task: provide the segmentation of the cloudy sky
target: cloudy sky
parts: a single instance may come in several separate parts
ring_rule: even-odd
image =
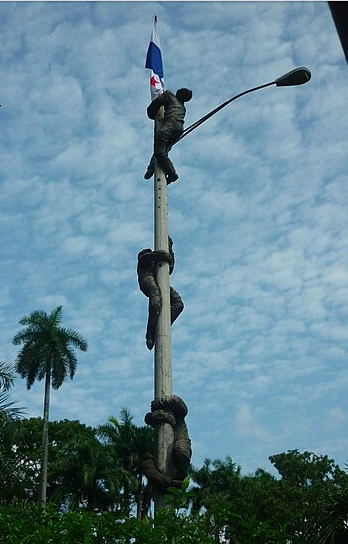
[[[184,300],[185,310],[172,328],[174,392],[184,398],[189,407],[188,425],[193,443],[193,465],[200,466],[205,457],[222,458],[229,454],[248,473],[260,467],[272,470],[267,456],[295,448],[332,456],[342,467],[348,460],[348,352],[348,69],[327,2],[0,2],[0,139],[0,316],[1,332],[0,359],[14,362],[18,348],[11,344],[20,318],[39,308],[48,312],[63,304],[63,324],[80,332],[89,342],[89,351],[80,354],[76,376],[52,394],[51,419],[78,419],[90,425],[101,424],[127,406],[140,426],[153,398],[153,355],[144,344],[148,302],[137,287],[136,258],[139,250],[153,245],[153,187],[142,178],[152,151],[153,123],[145,114],[150,99],[148,70],[143,67],[155,14],[158,18],[166,87],[173,90],[184,86],[192,88],[195,96],[187,106],[187,126],[236,93],[269,82],[297,66],[306,66],[313,72],[311,82],[299,87],[269,87],[238,99],[178,144],[170,153],[181,178],[168,188],[169,224],[177,262],[171,281]],[[29,416],[42,416],[43,382],[28,390],[19,378],[12,394]]]

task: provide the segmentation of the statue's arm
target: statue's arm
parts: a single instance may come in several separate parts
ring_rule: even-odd
[[[174,262],[173,255],[170,253],[164,250],[157,250],[152,252],[153,258],[156,262],[162,262],[164,261],[169,263],[170,268],[174,267]]]
[[[171,258],[171,262],[169,262],[170,271],[169,269],[170,276],[171,275],[174,269],[175,260],[174,253],[170,245],[169,250],[169,251]]]
[[[167,99],[167,95],[165,90],[163,93],[162,93],[151,102],[147,109],[147,114],[150,119],[155,120],[157,114],[159,109],[161,106],[165,106]]]
[[[148,267],[153,260],[153,253],[151,249],[145,250],[144,249],[144,253],[138,255],[138,264],[141,268],[145,268]]]

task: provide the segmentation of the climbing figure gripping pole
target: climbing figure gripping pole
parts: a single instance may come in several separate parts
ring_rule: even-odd
[[[184,130],[184,121],[186,110],[184,103],[190,101],[192,97],[192,91],[185,88],[178,89],[175,95],[167,89],[151,102],[147,109],[147,114],[150,119],[155,120],[160,107],[164,105],[164,117],[162,122],[155,132],[154,145],[154,153],[149,164],[146,172],[143,178],[150,179],[154,174],[154,156],[159,165],[163,170],[166,176],[167,184],[176,181],[179,177],[172,162],[168,157],[168,153],[174,143],[182,134]]]
[[[156,277],[156,272],[157,264],[161,262],[169,262],[169,273],[173,273],[175,259],[174,258],[174,253],[172,248],[173,244],[172,239],[168,236],[169,252],[163,250],[153,251],[149,248],[142,250],[138,255],[137,273],[140,290],[149,298],[148,319],[146,334],[146,344],[149,350],[153,348],[155,340],[155,335],[156,327],[159,315],[162,308],[162,298],[160,289]],[[172,325],[183,310],[184,306],[180,295],[170,286],[170,299],[171,323]]]

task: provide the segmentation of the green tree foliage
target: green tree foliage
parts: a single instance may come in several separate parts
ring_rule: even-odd
[[[324,501],[322,511],[318,525],[320,528],[320,535],[319,544],[348,544],[348,483],[346,480],[339,488],[327,495]]]
[[[192,514],[177,507],[187,500],[180,491],[179,495],[169,496],[167,502],[171,505],[168,509],[160,511],[153,520],[146,519],[138,521],[136,517],[129,518],[109,512],[97,514],[80,510],[60,514],[49,505],[44,513],[35,506],[22,503],[16,503],[8,507],[0,507],[0,544],[42,544],[46,543],[57,544],[126,544],[130,541],[135,544],[214,544],[215,539],[211,529],[209,517],[205,514]],[[254,519],[244,521],[243,544],[286,544],[283,533],[279,531],[274,531],[266,524],[256,524]],[[222,540],[221,542],[238,542],[235,540]]]
[[[295,449],[287,452],[271,456],[270,460],[281,475],[281,479],[277,484],[277,492],[281,500],[281,504],[288,507],[278,510],[278,515],[287,520],[289,533],[292,544],[304,544],[309,542],[318,543],[325,532],[325,518],[323,514],[323,509],[329,497],[337,496],[338,492],[347,486],[348,479],[347,475],[332,459],[306,451],[302,453]]]
[[[0,361],[0,488],[2,491],[2,498],[7,499],[21,492],[21,486],[20,463],[16,454],[12,447],[16,433],[16,423],[22,410],[15,406],[15,402],[10,400],[9,392],[15,382],[13,365]]]
[[[11,443],[12,450],[15,451],[17,456],[20,461],[21,469],[21,476],[23,493],[15,496],[18,498],[22,496],[32,501],[37,500],[42,452],[42,429],[43,423],[42,418],[32,418],[30,419],[24,419],[17,421],[16,425],[17,429],[14,438]]]
[[[45,380],[44,411],[42,441],[42,456],[40,478],[40,503],[44,508],[46,504],[47,472],[48,454],[48,432],[50,393],[51,384],[54,389],[59,388],[68,374],[73,378],[76,370],[77,360],[74,348],[87,351],[87,342],[79,333],[61,326],[62,312],[62,307],[58,306],[49,315],[43,311],[35,311],[19,320],[19,324],[24,327],[13,338],[13,344],[23,346],[17,356],[16,363],[16,371],[25,379],[29,390],[36,380]]]
[[[260,469],[253,474],[246,476],[242,475],[239,467],[228,456],[224,461],[218,460],[212,461],[206,460],[202,468],[192,471],[192,478],[194,482],[192,502],[193,512],[205,512],[217,543],[224,539],[228,542],[245,544],[253,531],[254,542],[269,542],[293,544],[342,544],[348,542],[348,476],[332,459],[309,452],[300,453],[297,449],[269,457],[280,475],[279,479]]]
[[[144,485],[140,466],[142,461],[150,456],[154,446],[154,434],[152,428],[134,426],[130,412],[125,410],[121,412],[120,422],[112,417],[106,425],[99,428],[97,438],[97,430],[76,421],[68,420],[49,422],[47,493],[47,500],[55,503],[61,508],[72,510],[83,507],[90,511],[109,509],[116,512],[126,509],[127,513],[136,504],[139,519],[141,513]],[[35,500],[39,486],[41,454],[42,419],[38,417],[20,421],[20,430],[14,443],[17,454],[21,459],[21,469],[26,498],[31,501]],[[126,505],[124,497],[128,497]],[[124,491],[126,481],[126,496]]]
[[[228,542],[245,544],[249,542],[275,542],[279,544],[286,541],[286,533],[283,521],[278,518],[275,511],[276,497],[275,491],[277,482],[275,478],[263,470],[259,470],[252,476],[242,476],[241,467],[236,465],[228,455],[224,461],[218,460],[212,461],[206,458],[202,468],[197,470],[193,469],[191,475],[193,480],[197,485],[193,487],[192,507],[194,512],[206,512],[206,516],[210,522],[210,526],[215,538],[215,542],[219,542],[223,539]],[[250,541],[250,534],[254,535]]]
[[[77,421],[63,420],[49,423],[47,494],[47,499],[55,503],[60,507],[75,509],[84,505],[87,509],[104,508],[111,504],[110,489],[115,488],[115,483],[106,486],[106,480],[110,481],[114,470],[107,465],[105,452],[102,445],[96,437],[96,430]],[[39,486],[41,455],[42,418],[31,418],[20,422],[21,432],[17,434],[15,445],[16,452],[21,459],[23,479],[26,496],[29,500],[35,500]],[[117,482],[117,478],[113,477],[112,481]]]
[[[153,452],[153,432],[151,428],[136,426],[129,411],[122,409],[120,419],[112,418],[105,425],[95,429],[75,421],[49,422],[49,451],[47,497],[47,507],[44,511],[35,505],[34,498],[39,482],[42,418],[35,418],[14,422],[16,430],[6,446],[6,451],[19,469],[19,488],[11,483],[11,470],[2,483],[0,510],[0,544],[70,543],[169,544],[214,544],[348,544],[348,476],[332,459],[309,452],[290,451],[272,456],[270,459],[279,474],[278,478],[259,468],[254,474],[243,475],[239,466],[229,456],[222,460],[206,460],[201,468],[192,470],[190,483],[186,480],[181,490],[174,488],[168,489],[167,510],[156,514],[156,519],[141,518],[137,507],[144,491],[140,463]]]
[[[52,476],[54,481],[50,498],[55,503],[63,504],[66,509],[75,510],[82,506],[88,511],[114,509],[119,495],[120,484],[116,467],[112,466],[108,461],[105,449],[96,437],[78,437],[72,442],[65,442],[65,452],[53,466]]]

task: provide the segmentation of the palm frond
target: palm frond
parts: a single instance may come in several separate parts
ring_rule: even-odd
[[[121,419],[124,426],[126,426],[133,425],[132,421],[134,416],[133,416],[128,408],[122,407],[121,410]]]
[[[41,310],[37,310],[30,313],[29,316],[24,316],[19,320],[19,324],[26,327],[30,329],[38,326],[42,326],[43,325],[41,324],[46,322],[48,317],[46,312],[45,312]]]
[[[119,440],[120,432],[120,425],[118,421],[115,417],[111,417],[108,419],[108,423],[97,426],[97,435],[99,436],[108,444],[117,442]]]
[[[62,307],[61,305],[57,307],[50,313],[49,319],[53,327],[56,328],[60,325],[62,317]]]
[[[81,334],[71,329],[62,329],[62,330],[66,335],[70,343],[81,350],[82,351],[86,352],[88,348],[88,344]]]
[[[13,385],[15,380],[14,375],[14,370],[13,365],[10,364],[2,361],[0,361],[0,390],[8,391]]]
[[[65,359],[66,361],[66,365],[69,371],[70,378],[72,379],[74,376],[76,370],[77,364],[77,359],[76,355],[74,351],[71,347],[67,346],[66,351]]]
[[[9,422],[15,420],[19,419],[23,414],[23,408],[13,407],[19,401],[10,401],[7,393],[3,391],[0,395],[0,414],[1,418],[0,428]]]
[[[16,370],[22,378],[26,378],[26,385],[29,390],[33,384],[38,377],[40,368],[40,359],[32,357],[32,353],[27,353],[30,351],[23,348],[17,357],[16,362]]]

